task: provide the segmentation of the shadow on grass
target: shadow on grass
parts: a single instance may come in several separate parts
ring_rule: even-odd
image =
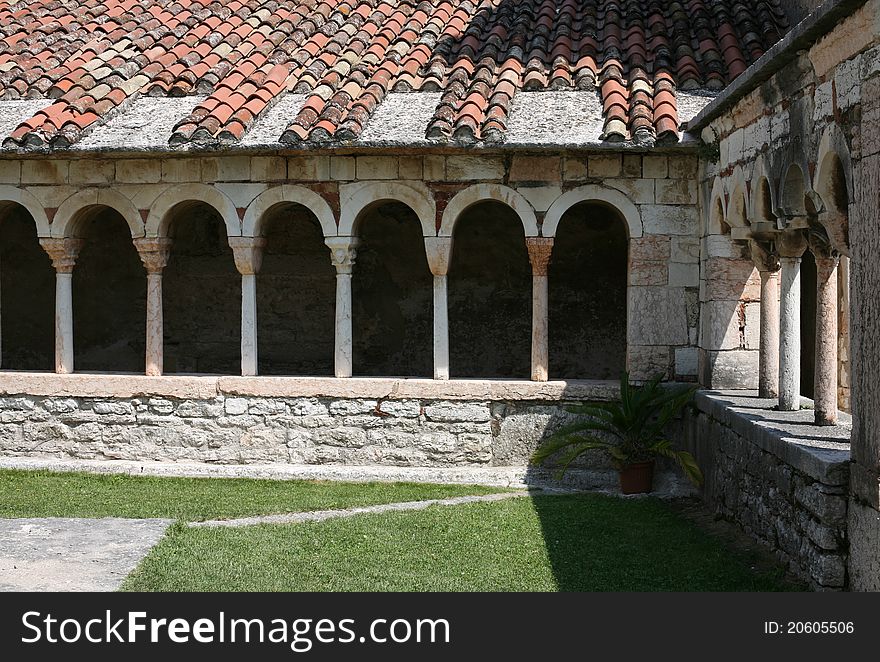
[[[730,546],[701,528],[666,502],[655,498],[621,498],[599,494],[549,495],[533,492],[531,501],[539,519],[550,564],[560,591],[783,591],[800,589],[785,580],[783,570]]]

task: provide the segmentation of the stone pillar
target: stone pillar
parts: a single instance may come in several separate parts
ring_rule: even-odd
[[[784,411],[794,411],[800,408],[800,365],[801,355],[800,332],[800,269],[801,257],[806,247],[806,242],[801,231],[782,234],[778,244],[781,268],[779,373],[779,410]]]
[[[448,316],[447,287],[447,277],[452,246],[452,237],[425,237],[426,253],[429,267],[434,277],[433,294],[433,347],[434,379],[441,380],[449,379],[450,375],[449,362],[449,339]]]
[[[765,244],[752,240],[750,244],[751,256],[759,272],[761,280],[761,292],[759,358],[759,369],[758,384],[759,398],[777,398],[779,393],[779,273],[780,265],[779,258]]]
[[[255,376],[258,372],[258,352],[256,306],[256,276],[261,266],[263,250],[266,243],[265,237],[229,237],[228,242],[233,251],[236,267],[242,277],[241,326],[241,375],[246,376]]]
[[[831,245],[824,231],[811,231],[810,236],[810,247],[815,259],[817,271],[816,312],[815,372],[814,381],[814,404],[815,424],[820,425],[834,425],[837,421],[838,324],[837,315],[837,269],[839,254]]]
[[[162,274],[170,255],[171,240],[167,238],[139,238],[133,240],[135,246],[147,272],[146,333],[145,374],[149,376],[160,376],[163,372],[164,333],[162,289]]]
[[[356,258],[356,252],[359,241],[354,237],[331,237],[324,240],[330,249],[332,262],[337,271],[336,292],[335,335],[335,346],[334,371],[336,377],[344,378],[352,376],[352,320],[351,283],[353,268]]]
[[[838,407],[844,411],[851,412],[850,395],[850,295],[849,285],[850,281],[850,264],[848,256],[841,256],[838,268]]]
[[[56,271],[55,311],[55,372],[61,374],[68,374],[74,371],[73,334],[72,285],[72,274],[76,260],[84,242],[80,239],[70,238],[40,238],[40,244],[49,255]]]
[[[547,274],[553,246],[554,239],[541,237],[527,237],[526,242],[533,273],[533,285],[532,300],[533,304],[532,323],[531,376],[532,381],[547,381],[549,370],[548,329],[548,278]]]

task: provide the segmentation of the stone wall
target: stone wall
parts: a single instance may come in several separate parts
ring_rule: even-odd
[[[817,590],[835,590],[845,588],[849,539],[847,533],[847,498],[849,478],[848,428],[843,426],[818,432],[811,424],[811,411],[781,413],[770,410],[770,401],[741,395],[700,392],[697,397],[698,412],[686,416],[683,428],[683,445],[693,452],[706,477],[702,497],[717,515],[740,525],[745,532],[771,549],[789,571]]]
[[[574,419],[565,406],[586,400],[607,400],[617,396],[616,385],[596,382],[488,382],[479,380],[436,382],[432,380],[164,377],[160,378],[74,375],[61,376],[6,373],[0,381],[0,455],[12,457],[160,462],[194,462],[221,464],[368,465],[414,467],[524,467],[542,437]],[[616,484],[616,474],[600,456],[590,456],[577,466],[588,474],[577,478],[584,487],[608,487]]]

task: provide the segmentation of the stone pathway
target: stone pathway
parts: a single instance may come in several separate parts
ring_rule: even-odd
[[[365,514],[375,514],[396,511],[406,511],[421,510],[435,505],[440,506],[451,506],[481,502],[491,502],[528,496],[528,492],[512,492],[477,496],[468,496],[407,502],[400,502],[344,509],[304,512],[261,516],[222,520],[212,520],[188,523],[189,527],[242,527],[263,524],[290,524],[308,522],[318,522],[330,519],[350,517]]]
[[[126,577],[164,534],[171,521],[159,519],[144,519],[140,520],[113,518],[89,519],[59,518],[30,518],[26,519],[0,519],[0,591],[112,591],[118,588]]]

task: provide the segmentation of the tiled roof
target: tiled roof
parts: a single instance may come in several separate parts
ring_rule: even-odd
[[[91,142],[103,143],[97,134],[108,119],[125,111],[139,96],[193,97],[171,124],[167,140],[171,147],[250,143],[248,133],[257,123],[263,132],[274,105],[296,96],[288,114],[274,113],[275,139],[288,146],[356,141],[389,93],[426,91],[437,99],[424,127],[425,140],[465,144],[506,142],[518,94],[537,90],[596,92],[595,115],[584,120],[601,122],[603,141],[677,141],[680,121],[676,90],[718,90],[742,72],[787,30],[778,0],[681,0],[421,0],[236,0],[225,2],[153,0],[0,2],[0,100],[47,100],[4,136],[4,148],[76,147],[91,132]]]

